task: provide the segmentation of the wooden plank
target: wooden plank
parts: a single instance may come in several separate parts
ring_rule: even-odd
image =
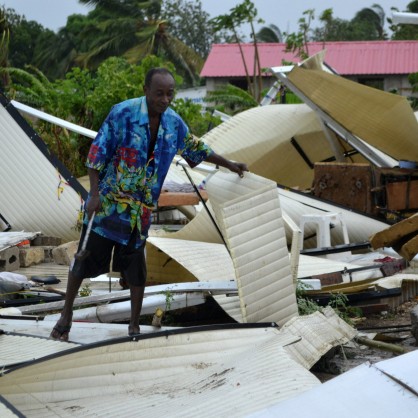
[[[398,251],[399,254],[408,261],[410,261],[417,255],[418,251],[418,235],[415,235],[415,236],[404,244]]]
[[[372,197],[372,169],[370,164],[358,163],[336,163],[315,163],[314,170],[313,193],[316,196],[345,206],[349,208],[372,214],[376,213],[376,209]]]
[[[199,196],[194,192],[190,193],[190,192],[184,193],[186,192],[161,192],[158,202],[158,207],[176,206],[195,205],[199,204],[200,200]],[[208,197],[206,190],[200,190],[199,192],[204,200],[206,201]]]
[[[386,184],[387,209],[392,210],[399,210],[414,209],[418,208],[418,180],[414,180],[410,181],[405,181],[391,182]]]
[[[321,286],[328,286],[343,283],[343,279],[342,274],[341,272],[334,272],[330,273],[326,273],[312,276],[313,279],[319,279],[321,284]]]
[[[418,233],[418,214],[416,214],[395,224],[373,235],[370,239],[370,243],[373,249],[376,249],[384,247],[391,247],[395,246],[402,238],[406,236],[414,233]]]

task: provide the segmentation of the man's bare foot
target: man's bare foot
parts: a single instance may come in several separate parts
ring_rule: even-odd
[[[51,332],[50,337],[51,339],[68,342],[69,338],[69,333],[71,329],[72,324],[71,320],[67,323],[61,316],[60,318],[56,324]]]
[[[131,336],[135,336],[140,334],[140,327],[136,325],[135,326],[131,325],[129,325],[128,330],[128,335]]]

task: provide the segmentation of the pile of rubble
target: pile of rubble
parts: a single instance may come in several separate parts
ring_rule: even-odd
[[[0,272],[4,271],[9,272],[15,271],[19,269],[46,262],[53,262],[60,265],[69,265],[78,247],[78,241],[74,241],[63,243],[61,238],[40,235],[31,240],[25,240],[16,245],[0,250]]]

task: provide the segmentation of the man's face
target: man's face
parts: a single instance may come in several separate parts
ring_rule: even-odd
[[[175,83],[173,77],[168,74],[155,74],[152,78],[151,83],[149,87],[145,86],[144,90],[146,97],[148,109],[149,114],[154,115],[163,113],[167,109],[174,97]]]

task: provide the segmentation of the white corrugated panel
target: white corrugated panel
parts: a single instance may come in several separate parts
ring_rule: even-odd
[[[408,418],[413,418],[417,417],[418,403],[417,389],[418,385],[418,350],[395,358],[378,362],[374,364],[366,363],[328,381],[323,384],[296,397],[283,401],[254,413],[242,415],[251,418],[270,418],[281,417],[304,418],[322,418],[330,416],[345,418],[368,418],[372,417],[387,418],[399,417]]]
[[[332,308],[327,307],[322,313],[318,312],[308,315],[296,317],[290,320],[281,328],[281,332],[289,333],[293,335],[302,337],[300,341],[290,346],[286,347],[286,349],[298,363],[309,369],[325,354],[332,348],[338,345],[345,344],[356,336],[357,331],[336,315]]]
[[[222,239],[219,234],[213,221],[209,215],[208,210],[213,218],[215,216],[211,207],[210,201],[206,201],[206,209],[202,208],[194,218],[181,229],[173,233],[168,233],[157,235],[162,236],[181,239],[213,243],[223,243]]]
[[[290,358],[282,347],[294,341],[295,336],[281,335],[273,328],[216,330],[163,335],[159,337],[139,339],[138,341],[117,343],[80,350],[16,370],[0,378],[0,393],[27,417],[65,417],[80,414],[84,417],[97,416],[165,416],[174,417],[237,417],[254,412],[259,409],[294,396],[318,385],[319,381],[309,372]]]
[[[33,336],[29,336],[8,334],[0,334],[0,367],[6,367],[11,365],[30,361],[38,358],[57,353],[79,346],[79,344],[72,343],[64,344],[61,342]]]
[[[217,244],[202,242],[174,239],[151,237],[147,240],[182,265],[196,277],[199,281],[216,281],[235,280],[235,274],[233,264],[227,250],[223,244]]]
[[[16,413],[12,411],[12,409],[2,402],[2,399],[0,395],[0,416],[3,418],[14,418],[21,417],[21,415],[17,415]]]
[[[409,353],[386,360],[377,363],[375,366],[384,373],[393,377],[398,382],[409,388],[412,391],[418,396],[418,351],[416,350]]]
[[[295,293],[295,287],[291,276],[289,256],[276,184],[271,181],[247,172],[242,179],[233,173],[219,172],[210,178],[207,184],[207,189],[218,224],[227,242],[235,269],[242,314],[244,322],[275,322],[281,324],[297,314],[297,307]]]
[[[2,194],[1,207],[1,213],[11,225],[13,231],[40,231],[46,235],[57,236],[69,241],[77,239],[80,234],[74,229],[81,204],[81,198],[77,192],[67,184],[58,171],[42,153],[2,105],[0,107],[0,189]]]
[[[312,161],[320,161],[331,156],[331,151],[315,113],[306,104],[286,105],[277,105],[262,106],[243,111],[214,128],[202,137],[203,141],[212,147],[218,153],[234,160],[246,162],[253,172],[282,184],[291,186],[310,187],[313,179],[313,171],[308,166],[290,141],[293,137],[306,136],[297,140]]]
[[[186,239],[175,239],[155,237],[148,238],[147,257],[148,277],[155,281],[174,282],[184,281],[188,278],[201,281],[212,281],[212,282],[235,279],[235,272],[233,263],[224,245],[225,244],[215,244],[203,242],[190,241]],[[239,322],[243,322],[240,305],[239,296],[234,296],[214,295],[213,297],[226,313]],[[196,224],[195,219],[189,225]],[[178,233],[172,233],[173,237]],[[152,250],[148,252],[148,248]]]

